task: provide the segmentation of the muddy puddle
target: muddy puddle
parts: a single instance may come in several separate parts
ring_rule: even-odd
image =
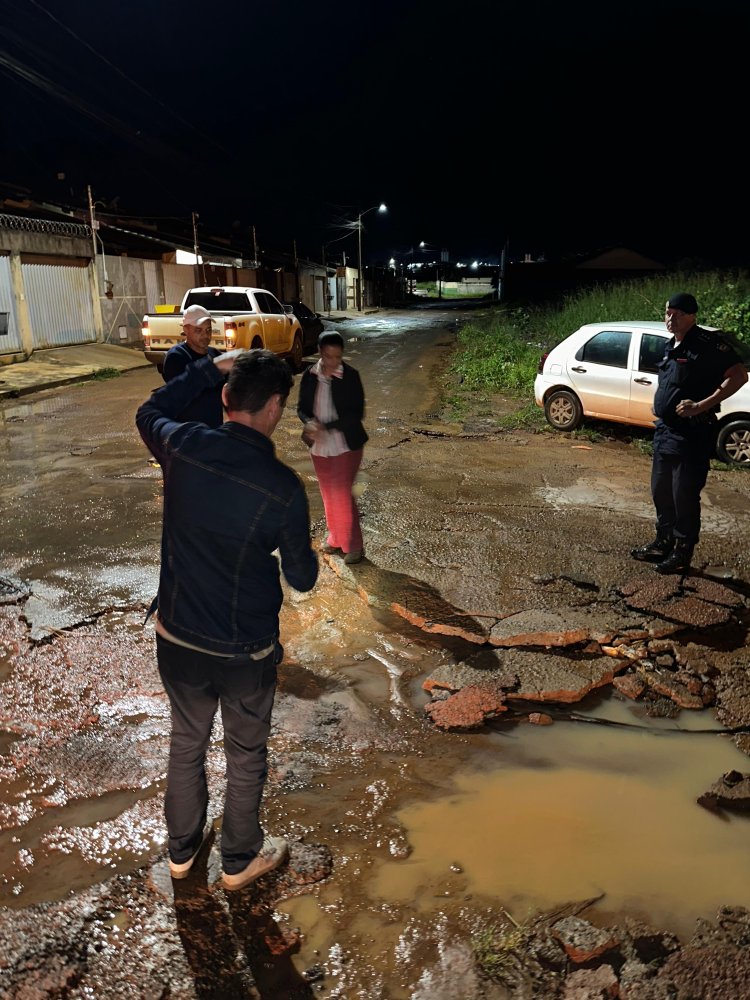
[[[592,722],[559,722],[545,728],[524,724],[483,735],[456,738],[456,747],[445,742],[429,767],[403,759],[401,774],[410,774],[406,796],[398,784],[398,767],[392,759],[371,760],[373,782],[370,799],[383,835],[368,857],[362,850],[361,829],[344,802],[330,842],[344,866],[314,897],[283,902],[279,908],[304,930],[303,948],[295,960],[301,969],[353,947],[361,961],[396,963],[409,923],[423,921],[434,929],[447,908],[457,921],[456,908],[504,907],[520,923],[572,900],[602,897],[587,913],[587,918],[604,926],[632,915],[689,939],[697,918],[714,913],[722,903],[750,906],[750,820],[736,816],[720,818],[697,805],[695,800],[722,772],[745,767],[747,761],[706,712],[670,720],[645,718],[635,707],[609,697],[579,711]],[[328,775],[326,794],[349,785],[351,775]],[[376,804],[380,779],[388,816]],[[595,725],[592,720],[607,720],[617,725]]]
[[[686,937],[691,932],[697,917],[716,911],[725,900],[750,906],[750,820],[736,817],[722,820],[696,805],[696,799],[719,774],[743,764],[742,756],[728,740],[683,734],[660,738],[641,732],[558,725],[535,732],[523,726],[496,747],[503,765],[485,759],[486,770],[456,774],[450,796],[433,802],[409,805],[398,813],[414,851],[406,864],[385,864],[372,881],[375,898],[428,901],[438,899],[452,870],[463,869],[457,890],[496,897],[522,922],[536,909],[547,910],[568,899],[604,895],[599,908],[608,915],[637,914]]]

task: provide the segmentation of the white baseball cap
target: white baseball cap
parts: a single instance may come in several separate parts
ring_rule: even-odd
[[[183,325],[187,324],[193,326],[198,326],[211,321],[211,313],[201,305],[195,304],[190,306],[184,311],[182,319]]]

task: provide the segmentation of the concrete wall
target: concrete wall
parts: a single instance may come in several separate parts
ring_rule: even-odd
[[[143,315],[149,312],[144,267],[144,262],[138,259],[107,255],[98,258],[99,298],[101,307],[103,327],[103,342],[123,346],[142,347],[141,324]]]
[[[445,281],[441,282],[442,289],[458,296],[479,296],[491,294],[494,290],[490,280],[484,280],[473,278],[467,278],[460,281]]]
[[[358,274],[357,268],[349,267],[337,267],[337,293],[336,298],[337,304],[335,308],[341,311],[356,311],[357,307],[357,296]]]
[[[55,234],[30,232],[4,228],[0,227],[0,249],[12,252],[65,257],[82,257],[91,259],[93,255],[93,249],[91,241],[83,238],[60,236]]]
[[[321,312],[327,308],[328,269],[321,265],[317,266],[313,264],[299,265],[299,299],[307,305],[313,312]]]

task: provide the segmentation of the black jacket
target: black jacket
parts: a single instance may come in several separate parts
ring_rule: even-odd
[[[715,406],[712,411],[689,418],[677,416],[676,408],[680,401],[687,399],[699,401],[713,393],[726,377],[727,370],[739,362],[740,358],[731,345],[718,334],[695,325],[687,333],[680,344],[676,344],[674,337],[666,343],[664,356],[658,367],[658,385],[655,393],[653,406],[654,412],[661,422],[679,434],[688,435],[694,430],[715,421],[719,406]]]
[[[222,384],[215,387],[205,389],[199,396],[191,401],[179,415],[181,421],[199,421],[211,427],[218,428],[223,424],[224,415],[221,392]],[[168,382],[179,375],[191,364],[206,356],[213,359],[221,353],[216,349],[209,346],[207,355],[199,355],[184,342],[171,347],[165,356],[162,374],[164,381]]]
[[[282,596],[280,569],[289,585],[299,591],[310,591],[317,579],[318,563],[310,544],[308,504],[304,487],[296,473],[277,459],[271,439],[242,424],[228,421],[215,430],[197,422],[177,422],[177,416],[206,389],[218,390],[224,378],[209,357],[187,365],[184,372],[153,393],[139,408],[135,420],[143,440],[164,470],[164,502],[161,567],[158,596],[159,619],[172,636],[211,652],[238,655],[264,649],[278,638]]]
[[[339,419],[326,424],[326,429],[334,429],[342,432],[348,448],[353,451],[362,448],[368,439],[363,423],[365,400],[361,379],[357,370],[343,361],[343,378],[331,378],[331,395]],[[299,418],[306,423],[314,418],[313,409],[318,380],[311,367],[305,371],[301,378],[297,411]]]

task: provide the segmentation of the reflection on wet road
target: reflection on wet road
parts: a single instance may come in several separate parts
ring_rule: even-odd
[[[603,508],[610,512],[621,512],[652,521],[654,516],[653,506],[648,497],[644,497],[643,484],[622,473],[609,472],[607,476],[599,478],[595,475],[590,475],[567,487],[542,487],[537,493],[548,503],[559,509],[566,507],[579,508],[583,506]],[[704,530],[724,535],[731,533],[735,519],[728,513],[717,508],[707,494],[702,500],[702,526]]]

